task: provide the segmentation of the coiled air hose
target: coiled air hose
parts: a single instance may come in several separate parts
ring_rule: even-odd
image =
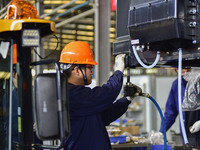
[[[142,89],[136,85],[131,83],[129,80],[129,77],[128,79],[127,77],[128,81],[124,87],[124,96],[131,96],[129,97],[142,96],[148,98],[154,103],[159,112],[161,119],[163,128],[164,140],[164,150],[167,150],[167,143],[166,130],[164,118],[161,110],[158,104],[154,99],[155,98],[151,97],[148,93],[142,93]],[[128,72],[130,71],[129,69]]]
[[[157,51],[157,55],[155,61],[154,60],[153,64],[149,65],[149,66],[143,63],[138,54],[137,55],[137,51],[134,44],[132,47],[132,49],[134,54],[136,58],[140,65],[144,67],[145,68],[153,68],[155,65],[156,67],[156,65],[158,62],[160,58],[160,51]]]

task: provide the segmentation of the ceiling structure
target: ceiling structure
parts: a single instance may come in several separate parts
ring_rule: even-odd
[[[93,50],[95,49],[95,13],[94,13],[96,6],[97,8],[96,0],[27,0],[35,6],[39,14],[41,19],[51,20],[56,23],[56,30],[57,32],[56,37],[53,35],[51,35],[42,39],[43,46],[38,50],[43,52],[39,54],[43,57],[50,56],[46,59],[54,59],[58,60],[61,51],[65,45],[72,41],[80,40],[88,42]],[[116,11],[112,11],[110,14],[110,35],[109,40],[110,38],[110,44],[111,62],[115,62],[112,55],[112,45],[115,40],[115,36],[116,28],[115,29],[116,21]],[[4,18],[6,14],[7,6],[10,0],[1,0],[0,7],[0,19]]]

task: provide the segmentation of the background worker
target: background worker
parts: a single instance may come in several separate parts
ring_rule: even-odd
[[[87,43],[79,41],[75,41],[70,43],[65,46],[61,53],[60,58],[61,67],[68,78],[69,100],[70,107],[71,135],[66,139],[65,144],[65,150],[105,150],[111,150],[111,146],[107,131],[105,127],[118,118],[127,110],[129,104],[131,103],[130,98],[123,97],[115,101],[119,94],[123,83],[124,57],[126,55],[120,55],[116,56],[115,63],[115,70],[116,70],[106,83],[101,86],[97,86],[93,88],[88,87],[84,86],[92,83],[93,65],[97,65],[97,63],[94,59],[92,51]]]
[[[173,83],[167,100],[165,108],[164,117],[166,129],[166,131],[173,125],[179,113],[178,93],[178,79],[176,79]],[[191,133],[189,130],[192,125],[198,120],[200,120],[200,111],[183,111],[183,117],[186,133],[188,139],[189,145],[194,147],[198,149],[200,149],[200,133],[192,134]],[[181,92],[182,102],[184,97],[187,82],[184,78],[185,73],[191,70],[189,69],[182,69],[181,74]],[[183,137],[181,129],[181,126],[180,128],[180,132],[182,137],[182,141],[183,141]],[[160,132],[163,132],[163,129],[161,124]],[[176,73],[178,70],[179,69],[176,69]]]
[[[16,66],[13,66],[13,78],[12,95],[12,149],[18,149],[18,148],[21,143],[20,143],[18,127],[18,102],[19,104],[18,97],[18,77],[16,69]],[[9,91],[7,91],[4,96],[3,99],[3,112],[5,117],[4,118],[4,128],[5,136],[7,136],[6,140],[7,139],[8,139],[9,116],[9,94],[8,96]],[[34,144],[42,145],[43,142],[36,137],[36,133],[34,131]],[[42,150],[42,148],[35,148],[35,150]],[[9,80],[7,80],[7,84],[5,85],[9,85]],[[6,90],[9,90],[9,86],[8,86]],[[7,142],[3,141],[5,145],[5,143]],[[1,144],[0,146],[1,148]]]
[[[15,149],[16,149],[16,144],[20,143],[19,142],[18,131],[18,111],[17,113],[18,100],[17,83],[17,73],[15,67],[13,70],[13,78],[12,95],[12,148]],[[7,94],[4,94],[3,99],[3,105],[4,121],[4,129],[5,135],[7,138],[5,139],[8,139],[9,125],[9,97],[8,93],[10,92],[7,92]],[[10,79],[6,81],[8,83],[5,85],[10,85],[8,84]],[[8,87],[6,90],[9,90],[9,86]]]

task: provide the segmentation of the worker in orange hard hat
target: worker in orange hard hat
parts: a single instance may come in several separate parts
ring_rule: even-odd
[[[63,68],[64,71],[65,69],[70,67],[74,69],[75,67],[77,71],[80,71],[83,76],[83,81],[82,79],[76,80],[79,82],[75,84],[87,85],[91,84],[92,80],[93,70],[93,65],[97,65],[97,63],[94,59],[93,53],[91,49],[90,48],[89,44],[81,41],[75,41],[77,42],[72,42],[65,46],[60,56],[60,63],[62,63],[61,68]],[[69,79],[70,76],[68,74],[70,73],[67,73]],[[73,77],[72,79],[74,79]],[[79,65],[76,65],[77,64]],[[74,67],[71,67],[72,66]]]
[[[63,69],[63,73],[67,75],[68,79],[68,86],[70,114],[71,134],[65,141],[65,150],[78,150],[82,149],[93,150],[111,150],[111,146],[108,134],[105,127],[118,118],[126,111],[132,99],[129,97],[123,97],[117,100],[116,99],[120,93],[123,82],[124,59],[125,55],[123,54],[116,56],[115,61],[115,71],[109,79],[106,84],[92,88],[84,86],[89,85],[92,81],[92,77],[93,71],[92,69],[93,65],[97,65],[97,63],[94,59],[93,53],[90,48],[88,43],[79,41],[75,41],[70,43],[65,46],[61,53],[60,58],[61,68]]]

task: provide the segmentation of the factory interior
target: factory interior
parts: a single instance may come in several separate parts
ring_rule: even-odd
[[[200,0],[67,0],[1,0],[0,7],[0,150],[103,150],[200,150],[200,44]],[[70,89],[72,85],[78,88],[79,86],[92,91],[105,88],[105,93],[101,95],[97,92],[92,94],[96,99],[102,99],[101,106],[97,107],[93,104],[88,103],[87,112],[95,111],[96,119],[107,109],[123,99],[127,104],[118,108],[118,117],[108,123],[100,118],[99,123],[92,121],[95,117],[89,113],[77,114],[86,108],[77,104],[73,106],[75,102],[69,101],[78,97],[83,101],[88,97],[87,93],[80,96],[75,94],[76,89]],[[78,58],[88,57],[83,50],[81,54],[69,59],[71,63],[67,63],[68,59],[62,62],[68,44],[78,42],[76,46],[85,50],[81,42],[87,43],[89,47],[91,60],[87,60],[83,63],[78,63]],[[80,70],[83,76],[84,81],[83,85],[73,84],[70,76],[64,74],[72,68],[72,73]],[[86,73],[87,67],[91,69],[92,78],[89,85]],[[107,98],[111,102],[103,104],[103,99]],[[107,118],[112,117],[108,112]],[[109,92],[112,85],[113,91]],[[118,58],[122,58],[120,63]]]

